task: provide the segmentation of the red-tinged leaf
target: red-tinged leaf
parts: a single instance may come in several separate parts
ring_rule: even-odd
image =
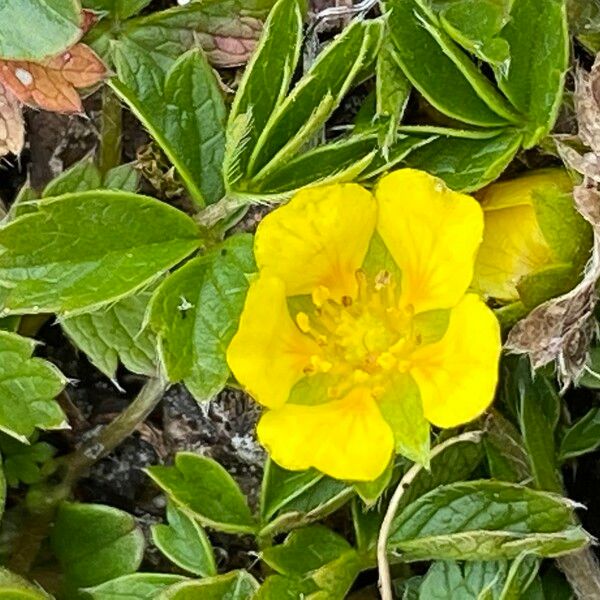
[[[0,61],[0,82],[7,86],[21,102],[30,106],[54,112],[62,112],[69,113],[82,111],[82,103],[76,88],[86,88],[99,82],[107,75],[107,69],[100,59],[90,48],[83,44],[77,44],[65,52],[42,63],[19,61]]]
[[[21,104],[13,94],[4,86],[0,83],[0,157],[10,153],[18,155],[23,148],[25,131]]]
[[[99,19],[98,15],[94,12],[90,10],[84,9],[82,12],[83,19],[81,27],[82,33],[82,37],[97,23]]]

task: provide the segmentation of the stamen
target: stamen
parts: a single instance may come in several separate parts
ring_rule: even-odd
[[[311,327],[310,320],[307,314],[303,312],[299,312],[296,316],[296,322],[300,330],[304,333],[308,333],[311,331]]]

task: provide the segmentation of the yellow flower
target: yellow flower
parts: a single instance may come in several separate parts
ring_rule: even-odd
[[[425,463],[428,459],[429,423],[446,428],[473,420],[491,404],[495,388],[501,343],[498,323],[491,310],[476,295],[466,293],[473,274],[474,258],[482,238],[483,214],[475,199],[449,190],[441,181],[417,170],[404,169],[383,177],[373,194],[356,184],[341,184],[302,190],[287,204],[267,216],[259,226],[254,243],[259,273],[250,286],[238,330],[228,349],[228,362],[236,378],[258,402],[269,409],[258,423],[258,437],[276,463],[292,471],[314,467],[335,478],[359,481],[375,480],[383,471],[396,451]]]
[[[476,290],[503,303],[520,302],[525,312],[545,300],[571,289],[580,277],[591,247],[591,229],[574,208],[571,196],[573,185],[567,173],[559,168],[535,172],[515,179],[492,184],[480,193],[485,223],[484,236],[476,261],[473,286]]]

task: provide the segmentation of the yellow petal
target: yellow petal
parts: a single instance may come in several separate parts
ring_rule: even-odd
[[[338,300],[345,295],[354,296],[357,286],[355,272],[362,265],[376,222],[376,204],[370,193],[356,184],[338,184],[306,189],[296,194],[288,204],[270,213],[259,225],[255,240],[255,254],[259,269],[267,270],[285,282],[287,295],[311,294],[319,286],[327,287],[333,298]]]
[[[304,376],[303,370],[310,362],[310,356],[320,351],[319,347],[311,338],[301,333],[290,317],[287,307],[284,282],[274,277],[262,275],[250,285],[238,330],[227,349],[227,361],[236,379],[258,402],[270,408],[279,406],[285,403],[293,386]]]
[[[419,388],[426,418],[435,425],[441,427],[451,427],[471,421],[482,413],[492,403],[498,375],[498,364],[501,348],[500,327],[492,311],[475,294],[468,294],[451,312],[448,329],[441,341],[421,347],[411,357],[411,372]]]
[[[516,286],[521,279],[548,265],[553,261],[552,252],[544,236],[536,215],[532,195],[549,188],[561,191],[571,191],[572,185],[569,176],[563,170],[553,170],[538,173],[491,185],[480,193],[485,220],[484,237],[476,260],[473,286],[478,292],[505,302],[517,301],[520,297]]]
[[[401,301],[405,306],[413,305],[416,313],[434,309],[450,308],[456,305],[464,294],[472,280],[475,256],[483,234],[483,214],[478,202],[469,196],[451,191],[442,181],[423,172],[411,169],[401,169],[386,176],[378,183],[375,194],[379,205],[378,231],[402,273],[402,286]]]
[[[392,431],[383,418],[375,401],[368,390],[361,388],[352,391],[343,399],[313,406],[287,404],[278,409],[267,412],[260,420],[257,430],[259,440],[267,449],[273,460],[288,470],[302,470],[314,467],[326,474],[338,479],[361,481],[373,481],[384,471],[392,455],[394,444]]]

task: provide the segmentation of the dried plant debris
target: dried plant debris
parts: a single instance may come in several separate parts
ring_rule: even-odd
[[[600,60],[597,59],[589,73],[581,69],[577,71],[575,97],[579,141],[587,147],[588,151],[580,152],[560,139],[556,139],[559,152],[566,165],[583,176],[583,182],[574,188],[573,198],[578,211],[592,226],[594,234],[592,254],[580,283],[568,293],[543,303],[511,329],[505,348],[512,352],[529,354],[533,368],[537,368],[555,361],[564,387],[576,381],[583,372],[590,346],[597,333],[597,327],[593,312],[598,300],[596,285],[600,277],[600,175]]]

